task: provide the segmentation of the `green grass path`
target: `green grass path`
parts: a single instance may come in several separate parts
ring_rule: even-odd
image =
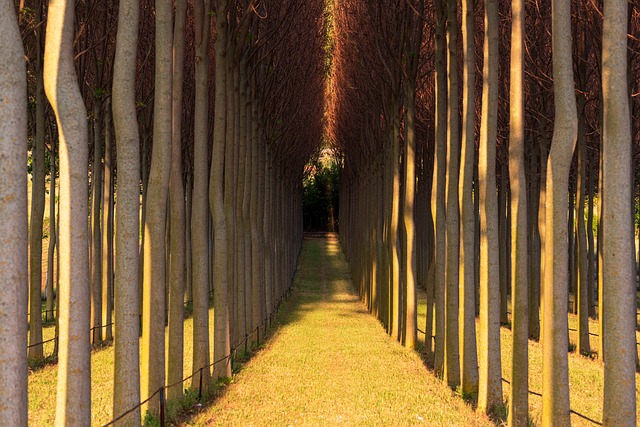
[[[307,238],[304,242],[291,300],[283,305],[277,318],[276,330],[265,347],[249,361],[217,400],[191,421],[187,425],[243,425],[266,426],[311,425],[429,425],[458,426],[493,425],[485,416],[477,414],[428,370],[417,353],[406,349],[388,337],[378,321],[368,313],[359,299],[350,279],[349,270],[336,239]]]

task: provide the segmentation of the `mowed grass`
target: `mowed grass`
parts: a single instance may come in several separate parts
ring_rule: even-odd
[[[573,351],[568,353],[569,371],[570,405],[572,411],[571,420],[573,426],[588,426],[601,425],[604,387],[604,365],[595,355],[591,357],[580,355]],[[529,409],[531,425],[537,426],[541,425],[542,407],[542,344],[536,341],[529,339]],[[511,377],[512,333],[509,328],[502,326],[501,331],[501,356],[503,384],[504,408],[508,407]],[[419,293],[418,322],[419,328],[424,330],[426,322],[426,295],[421,289]],[[598,337],[593,334],[598,334],[598,321],[590,318],[589,322],[591,351],[599,351]],[[577,315],[569,314],[569,328],[574,330],[569,332],[569,340],[574,350],[577,337]],[[636,373],[636,413],[640,420],[640,374]],[[419,333],[419,338],[424,344],[424,335]],[[476,318],[476,331],[479,332],[479,324]],[[636,332],[637,341],[640,341],[640,334]],[[503,415],[506,422],[506,408]]]
[[[102,426],[112,420],[114,360],[114,347],[110,345],[94,349],[92,353],[91,368],[91,374],[92,426]],[[46,426],[54,424],[55,416],[57,374],[57,365],[50,364],[30,372],[28,382],[29,414],[29,425],[36,426]],[[183,377],[188,377],[191,373],[193,354],[193,325],[192,318],[187,318],[184,325],[184,365]],[[213,342],[213,308],[209,312],[210,336],[211,342]],[[51,325],[43,331],[44,338],[53,337],[54,329]],[[53,343],[49,343],[44,346],[45,355],[50,355],[53,350]],[[190,387],[190,381],[183,383],[183,388]],[[213,348],[211,348],[211,357],[213,357]]]
[[[386,335],[379,322],[365,310],[350,280],[349,271],[336,239],[311,239],[305,240],[294,285],[293,298],[281,308],[274,333],[263,350],[258,352],[243,368],[213,404],[191,420],[185,421],[185,425],[249,425],[260,426],[283,425],[407,425],[478,426],[493,425],[488,418],[477,413],[459,397],[430,373],[417,352],[406,349]]]

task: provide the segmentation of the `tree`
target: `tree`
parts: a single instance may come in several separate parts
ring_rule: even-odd
[[[88,127],[84,105],[77,81],[73,59],[74,15],[74,0],[52,0],[49,5],[44,62],[44,79],[45,91],[55,113],[58,125],[60,148],[60,233],[59,238],[60,282],[58,295],[59,301],[59,351],[56,425],[89,425],[91,420],[90,344],[86,332],[90,320],[89,293],[87,204]]]
[[[479,148],[480,226],[480,335],[479,358],[479,386],[478,409],[486,413],[495,410],[502,402],[501,366],[500,353],[500,304],[499,285],[498,218],[496,194],[496,179],[495,175],[498,95],[498,0],[486,0],[485,5],[485,27],[482,104],[482,111]]]
[[[602,247],[603,257],[602,274],[603,298],[600,302],[603,306],[603,334],[605,359],[603,417],[603,425],[636,426],[636,402],[635,365],[637,354],[635,350],[636,292],[634,261],[633,220],[630,208],[633,204],[631,135],[628,88],[626,79],[627,65],[627,3],[605,0],[604,7],[602,54],[603,132],[603,186],[607,187],[603,195],[603,222],[606,227]]]
[[[0,46],[0,55],[3,59],[0,63],[0,95],[3,111],[0,117],[0,144],[2,151],[0,158],[0,218],[0,312],[0,344],[2,348],[0,355],[0,397],[4,403],[0,408],[0,425],[27,425],[27,379],[28,371],[25,349],[27,342],[27,293],[25,287],[27,281],[28,245],[27,234],[27,176],[26,171],[27,131],[27,86],[24,53],[13,2],[7,0],[0,2],[0,27],[4,38]],[[41,316],[40,306],[36,315]]]
[[[462,140],[460,158],[461,166],[459,184],[459,201],[461,213],[460,240],[460,281],[459,300],[460,332],[459,340],[460,358],[460,380],[463,393],[472,394],[478,392],[478,375],[475,312],[475,283],[474,250],[476,235],[475,213],[473,197],[473,187],[475,155],[475,49],[473,23],[474,15],[473,0],[462,0],[463,72],[463,87]]]
[[[149,177],[146,214],[144,228],[145,237],[142,324],[141,366],[141,400],[145,400],[165,384],[165,335],[164,331],[165,317],[166,255],[165,251],[167,202],[171,162],[172,94],[172,58],[173,12],[172,3],[168,1],[156,2],[155,15],[156,22],[155,81],[153,138],[153,150],[151,168]],[[155,412],[158,408],[156,397],[145,406]]]
[[[192,208],[192,265],[193,320],[194,324],[193,335],[193,364],[192,373],[196,373],[198,369],[203,369],[202,384],[200,384],[200,376],[196,375],[192,383],[192,388],[198,388],[202,385],[203,390],[208,390],[210,380],[209,359],[210,355],[208,302],[209,298],[209,223],[210,213],[208,205],[209,190],[208,181],[209,166],[208,137],[208,82],[210,19],[209,9],[211,4],[209,0],[198,0],[194,3],[196,48],[195,72],[194,143],[194,180]]]
[[[213,378],[231,376],[231,365],[229,360],[223,360],[230,352],[229,307],[227,272],[228,259],[230,255],[227,246],[227,225],[224,207],[224,180],[225,137],[227,76],[227,54],[226,50],[228,26],[227,15],[229,4],[229,0],[216,0],[215,4],[217,35],[215,46],[216,69],[215,78],[215,107],[213,149],[213,158],[211,167],[209,187],[209,198],[210,208],[213,216],[214,232],[214,281],[216,285],[214,289],[214,361],[221,361],[214,367]]]
[[[568,358],[567,354],[568,332],[567,304],[568,298],[568,262],[567,241],[568,183],[572,157],[577,135],[577,116],[572,61],[571,13],[569,0],[554,0],[552,7],[552,33],[555,118],[553,137],[547,166],[545,243],[543,325],[543,425],[570,425],[569,408]]]
[[[177,0],[175,4],[175,16],[173,46],[172,132],[171,151],[170,192],[170,227],[169,304],[168,368],[166,381],[170,384],[180,383],[180,385],[170,388],[168,392],[170,400],[182,397],[184,330],[184,293],[185,271],[185,205],[182,162],[182,121],[186,15],[187,5],[185,0]]]
[[[528,426],[528,421],[528,295],[529,291],[528,276],[527,205],[527,190],[524,157],[524,73],[524,12],[525,6],[523,0],[512,0],[512,18],[510,76],[510,109],[509,162],[511,213],[512,269],[511,273],[512,321],[513,342],[512,351],[511,386],[509,404],[509,426]]]
[[[140,183],[140,156],[139,139],[135,100],[135,80],[139,17],[139,0],[120,0],[119,5],[119,15],[113,75],[113,113],[118,159],[118,208],[116,212],[116,243],[115,284],[117,291],[114,296],[115,319],[114,394],[113,413],[116,417],[140,403],[139,326],[138,256],[139,238]],[[134,426],[140,423],[140,410],[136,409],[119,425],[126,426]]]

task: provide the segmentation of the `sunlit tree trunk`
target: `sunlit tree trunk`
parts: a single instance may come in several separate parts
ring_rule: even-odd
[[[155,26],[155,82],[153,140],[152,159],[147,194],[146,216],[144,226],[145,239],[144,247],[143,303],[141,354],[141,400],[145,400],[165,384],[165,335],[164,330],[166,303],[165,299],[166,279],[166,217],[171,159],[171,147],[172,65],[173,8],[171,2],[165,0],[156,3]],[[159,409],[157,394],[143,409],[157,413]]]
[[[498,97],[498,9],[497,0],[485,0],[485,27],[482,108],[479,149],[480,225],[480,324],[478,409],[486,413],[491,412],[502,404],[501,364],[500,353],[500,308],[498,219],[495,175]]]
[[[405,99],[407,111],[406,120],[406,134],[404,151],[405,155],[404,178],[405,197],[404,202],[404,226],[406,238],[405,243],[405,251],[402,261],[405,265],[404,270],[406,274],[404,280],[406,292],[405,317],[404,323],[405,329],[405,345],[409,348],[415,348],[417,337],[417,304],[416,281],[416,250],[414,214],[415,192],[415,137],[414,132],[415,110],[415,86],[407,84],[406,88]],[[375,265],[374,260],[370,257],[367,262]],[[368,207],[368,213],[376,210]],[[371,224],[376,224],[374,219]]]
[[[548,163],[546,186],[545,265],[543,320],[543,411],[542,418],[543,426],[561,426],[570,424],[569,408],[568,357],[567,353],[568,339],[568,321],[567,312],[568,290],[568,256],[567,245],[568,234],[567,225],[569,177],[570,168],[577,135],[577,116],[573,74],[570,2],[566,0],[554,0],[552,7],[553,61],[555,112],[554,133]]]
[[[24,53],[13,2],[6,0],[0,3],[0,26],[3,36],[0,46],[0,97],[2,101],[2,113],[0,117],[0,145],[2,149],[0,183],[0,275],[0,344],[0,398],[3,403],[0,407],[0,425],[11,426],[27,426],[27,382],[28,370],[25,349],[27,345],[27,304],[28,290],[26,286],[28,265],[27,194],[27,86]],[[41,319],[41,310],[39,306],[35,314]]]
[[[510,75],[510,99],[509,172],[510,176],[512,265],[511,277],[512,317],[512,331],[513,335],[511,373],[511,385],[509,402],[508,421],[510,426],[528,426],[528,295],[529,290],[528,277],[528,263],[527,190],[524,156],[525,148],[524,135],[525,131],[524,108],[524,0],[512,0],[512,16]]]
[[[463,67],[463,88],[461,164],[459,188],[461,192],[459,196],[461,213],[460,234],[460,280],[459,289],[460,331],[459,335],[460,357],[460,380],[463,394],[472,394],[478,392],[478,367],[476,337],[475,310],[475,282],[474,251],[476,230],[473,195],[473,173],[475,158],[475,51],[473,17],[474,13],[473,0],[463,0],[462,5],[462,29],[464,60]]]
[[[633,198],[631,127],[630,123],[628,87],[626,79],[627,63],[627,2],[604,0],[604,13],[602,53],[603,134],[603,186],[614,190],[603,192],[603,221],[606,226],[606,231],[603,237],[603,301],[603,335],[605,363],[604,380],[603,425],[636,426],[636,389],[635,366],[637,354],[635,341],[636,307],[636,290],[634,260],[634,238],[633,221],[630,208]]]
[[[112,157],[111,100],[107,99],[105,106],[105,111],[104,115],[105,119],[105,150],[102,213],[103,211],[102,230],[102,242],[103,246],[102,251],[102,323],[104,330],[103,338],[109,340],[113,338],[112,330],[113,292],[113,192]]]
[[[49,4],[47,24],[44,65],[44,83],[47,96],[56,115],[58,125],[60,148],[60,233],[59,238],[60,282],[58,296],[59,302],[59,342],[58,379],[56,411],[56,426],[88,426],[91,421],[90,343],[87,334],[87,327],[90,321],[90,312],[87,208],[88,202],[87,183],[88,145],[88,128],[86,112],[77,81],[73,59],[74,13],[74,1],[52,0]]]
[[[115,319],[114,393],[113,414],[116,417],[136,406],[140,402],[139,327],[139,286],[138,263],[140,211],[140,156],[139,139],[135,100],[135,79],[139,18],[139,0],[121,0],[119,4],[119,13],[113,79],[113,112],[116,146],[118,157],[118,208],[116,213],[115,284],[116,291],[114,297]],[[117,426],[138,426],[141,419],[140,410],[136,409]]]

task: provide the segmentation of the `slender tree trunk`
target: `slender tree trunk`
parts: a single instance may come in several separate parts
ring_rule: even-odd
[[[214,366],[214,378],[231,376],[231,365],[229,360],[223,360],[230,352],[229,308],[228,291],[229,286],[227,274],[229,253],[227,246],[227,226],[224,207],[224,180],[225,138],[227,69],[227,54],[226,50],[228,26],[226,19],[226,11],[229,5],[229,0],[217,0],[215,4],[217,34],[215,50],[216,60],[215,87],[215,106],[213,156],[210,178],[209,194],[210,208],[213,216],[214,226],[214,247],[215,254],[214,281],[216,285],[214,289],[215,316],[214,325],[214,360],[220,362]]]
[[[45,103],[44,84],[42,72],[42,65],[41,29],[38,29],[36,36],[38,40],[36,58],[37,62],[36,89],[36,106],[35,119],[36,123],[35,142],[32,152],[32,190],[29,232],[29,244],[30,248],[29,259],[29,344],[35,344],[43,342],[42,327],[41,287],[42,283],[42,238],[45,197],[45,180],[46,176],[45,163]],[[43,344],[34,345],[28,349],[28,358],[37,362],[44,361]],[[38,23],[42,21],[42,4],[38,4],[37,15]]]
[[[194,3],[196,46],[195,72],[194,149],[194,181],[191,216],[192,260],[193,330],[193,361],[192,375],[203,369],[202,384],[200,384],[200,375],[195,375],[191,384],[192,389],[198,389],[202,385],[203,391],[208,391],[210,383],[210,368],[209,315],[208,309],[209,293],[209,225],[210,213],[208,205],[209,197],[209,187],[208,176],[209,170],[208,125],[208,100],[209,88],[208,83],[210,24],[211,19],[209,13],[211,2],[207,0],[198,0]]]
[[[102,250],[102,235],[101,226],[102,220],[101,216],[102,196],[102,130],[103,126],[102,113],[102,101],[99,99],[94,99],[94,121],[93,125],[94,137],[94,155],[92,172],[91,223],[91,327],[92,334],[91,335],[92,344],[96,344],[102,341]]]
[[[446,151],[447,113],[447,92],[446,73],[447,67],[445,29],[445,14],[443,0],[436,0],[436,74],[435,78],[436,90],[436,146],[434,163],[435,167],[434,180],[432,188],[432,209],[435,225],[434,285],[435,299],[435,358],[434,365],[437,376],[444,375],[445,339],[445,258],[446,251],[445,204]]]
[[[578,272],[577,276],[575,298],[578,319],[577,336],[577,345],[576,350],[578,354],[590,354],[589,335],[588,309],[589,301],[588,297],[587,268],[587,239],[584,214],[585,200],[586,166],[586,125],[584,117],[584,110],[585,98],[583,94],[578,94],[578,110],[582,113],[578,118],[578,150],[577,183],[577,240]]]
[[[605,362],[604,381],[603,425],[636,426],[636,389],[635,366],[637,354],[635,339],[636,313],[636,285],[634,263],[633,219],[630,208],[633,199],[631,126],[630,121],[628,88],[626,79],[627,63],[627,3],[604,0],[604,11],[602,57],[603,129],[603,185],[615,190],[603,193],[603,221],[607,228],[603,238],[603,301],[603,337]]]
[[[554,0],[552,7],[553,61],[555,104],[555,119],[553,139],[548,162],[545,237],[545,263],[543,333],[543,426],[551,425],[558,426],[570,425],[569,409],[568,358],[567,354],[568,338],[568,321],[567,312],[568,290],[568,278],[567,225],[569,177],[571,163],[577,135],[577,116],[573,74],[570,2],[566,0]]]
[[[406,134],[404,152],[404,186],[405,190],[404,207],[404,226],[406,238],[404,245],[406,249],[402,261],[405,265],[404,269],[406,273],[404,280],[406,292],[406,311],[404,323],[405,327],[405,345],[409,348],[415,348],[417,339],[417,304],[416,281],[416,249],[414,216],[415,188],[415,138],[414,131],[415,109],[415,89],[414,85],[406,84],[405,100],[407,109],[406,124]],[[375,210],[369,208],[370,212]],[[374,220],[371,224],[375,224]]]
[[[448,89],[448,112],[447,143],[446,202],[446,243],[445,324],[445,365],[444,369],[445,377],[449,387],[455,389],[460,383],[459,329],[459,283],[460,225],[459,196],[458,188],[460,156],[459,107],[458,60],[457,46],[458,42],[457,1],[447,1]]]
[[[511,211],[512,272],[511,270],[512,324],[513,342],[512,347],[511,384],[508,417],[509,426],[528,426],[528,312],[529,308],[528,259],[527,192],[525,157],[524,85],[524,20],[525,4],[524,0],[512,0],[512,18],[510,72],[510,111],[509,160]]]
[[[460,195],[461,222],[460,233],[460,282],[459,293],[460,327],[459,341],[460,345],[461,384],[463,394],[475,394],[478,390],[478,368],[475,315],[475,278],[474,253],[476,230],[473,194],[473,180],[475,157],[475,52],[473,17],[474,13],[473,0],[463,0],[462,5],[462,31],[464,58],[463,81],[463,100],[461,160],[460,183],[459,181]]]
[[[87,337],[87,326],[90,322],[90,311],[87,208],[88,128],[85,109],[77,81],[73,59],[74,1],[54,0],[49,3],[44,62],[44,83],[46,92],[57,118],[60,144],[60,240],[60,282],[58,296],[59,302],[59,346],[57,399],[56,410],[56,425],[85,426],[91,423],[90,343]]]
[[[485,0],[485,28],[482,109],[479,150],[480,224],[480,334],[479,357],[479,384],[478,407],[481,412],[490,413],[502,404],[502,394],[500,348],[500,308],[498,218],[496,194],[496,179],[495,175],[498,96],[498,6],[496,0]]]
[[[114,418],[136,406],[140,401],[140,384],[139,339],[140,334],[139,303],[138,262],[140,218],[140,156],[138,122],[136,118],[135,84],[136,59],[139,19],[139,0],[120,0],[113,81],[113,112],[116,146],[118,157],[118,208],[116,214],[115,286],[117,290],[114,296],[115,319],[114,396],[113,412]],[[116,425],[121,426],[138,426],[141,419],[140,409],[135,409],[132,413]]]
[[[172,127],[170,185],[170,222],[171,226],[170,241],[169,289],[168,352],[168,361],[167,380],[168,384],[180,383],[179,385],[168,389],[168,399],[177,399],[182,396],[183,388],[181,381],[183,377],[184,339],[184,292],[185,270],[185,204],[182,165],[182,130],[183,76],[185,48],[186,11],[187,5],[185,0],[176,0],[175,7],[173,49]]]
[[[52,321],[58,316],[55,313],[55,293],[54,288],[56,269],[54,268],[55,264],[55,250],[57,242],[57,231],[56,222],[57,218],[56,211],[56,153],[55,142],[52,137],[51,143],[50,158],[50,186],[49,195],[50,199],[49,206],[49,228],[49,241],[47,262],[46,303],[46,321]]]
[[[27,344],[27,328],[28,290],[25,285],[28,279],[27,180],[26,165],[27,139],[27,84],[23,45],[15,16],[14,2],[4,1],[0,3],[0,26],[3,36],[0,46],[0,93],[3,100],[0,118],[0,144],[2,148],[0,184],[0,249],[0,338],[0,397],[3,403],[0,407],[0,424],[8,426],[27,426],[27,382],[28,370],[25,348]],[[39,305],[35,313],[41,320],[41,309]]]
[[[166,304],[165,296],[166,282],[166,217],[171,158],[171,147],[172,65],[172,33],[173,15],[172,4],[166,0],[156,4],[155,94],[154,99],[153,152],[147,194],[147,203],[144,230],[145,235],[144,248],[143,300],[141,356],[141,400],[145,400],[165,385],[165,335],[164,331]],[[141,409],[157,413],[159,408],[157,395]]]
[[[113,337],[112,330],[113,292],[113,189],[112,160],[112,125],[111,100],[107,99],[105,106],[105,152],[103,198],[102,209],[103,214],[102,229],[102,322],[104,329],[104,338],[110,341]]]

